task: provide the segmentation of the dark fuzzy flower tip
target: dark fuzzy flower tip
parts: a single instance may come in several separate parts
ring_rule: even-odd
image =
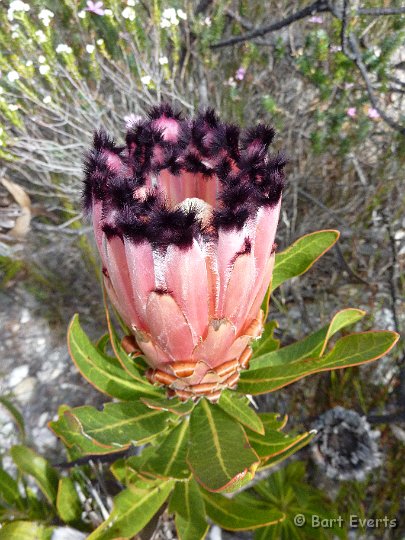
[[[152,108],[144,119],[140,120],[127,131],[124,147],[117,146],[114,140],[103,130],[96,131],[93,142],[93,148],[87,153],[84,166],[83,200],[85,209],[89,211],[95,201],[102,201],[102,219],[109,224],[104,231],[109,235],[119,234],[130,237],[136,241],[147,238],[156,245],[164,246],[173,243],[180,246],[188,246],[197,234],[216,234],[219,228],[234,228],[241,229],[248,219],[254,217],[261,206],[273,206],[278,203],[285,183],[284,169],[286,161],[282,154],[268,156],[268,149],[274,138],[274,129],[262,123],[241,133],[237,126],[221,122],[213,109],[197,114],[193,119],[184,118],[166,102]],[[162,171],[171,176],[174,184],[185,173],[190,182],[202,182],[218,178],[217,196],[212,223],[201,228],[196,211],[174,210],[174,205],[163,191],[170,193],[170,186],[159,184]],[[152,194],[156,180],[160,194]],[[139,193],[145,190],[149,193],[146,198]],[[185,190],[192,198],[193,188]]]

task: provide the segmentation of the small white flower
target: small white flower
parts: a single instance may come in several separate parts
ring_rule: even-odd
[[[20,78],[18,72],[14,70],[12,71],[10,71],[7,75],[7,77],[10,82],[14,82]]]
[[[72,53],[72,48],[66,44],[58,44],[55,50],[56,50],[57,53],[68,53],[66,54]]]
[[[149,75],[144,75],[146,76],[141,77],[141,79],[140,79],[142,83],[142,84],[147,85],[149,85],[152,79],[151,78]]]
[[[78,17],[82,19],[84,19],[86,16],[86,11],[84,10],[82,10],[78,12]]]
[[[8,10],[7,15],[9,21],[13,21],[14,19],[14,13],[19,12],[26,12],[30,10],[30,6],[24,2],[20,0],[15,0],[11,2],[10,2]]]
[[[162,19],[160,23],[161,28],[167,28],[171,26],[171,25],[170,21],[166,19]]]
[[[28,67],[32,66],[33,65],[33,61],[32,60],[28,60],[25,65]]]
[[[48,65],[44,64],[42,64],[39,68],[39,72],[43,75],[47,74],[50,70],[50,67]]]
[[[165,56],[159,58],[159,63],[160,65],[164,65],[168,64],[168,58]]]
[[[135,10],[131,7],[126,7],[122,12],[123,19],[124,18],[132,21],[135,19],[136,13],[135,15]]]
[[[44,25],[45,26],[49,26],[50,23],[52,18],[54,17],[54,13],[48,9],[42,9],[38,15],[38,17],[42,22]]]
[[[113,11],[112,10],[107,8],[107,9],[104,10],[104,14],[108,16],[112,16],[113,15]]]
[[[11,37],[13,39],[18,39],[19,37],[19,33],[17,32],[12,32]]]
[[[104,44],[104,40],[101,38],[96,41],[97,45],[101,46],[102,45]]]
[[[167,8],[163,10],[162,16],[163,18],[170,19],[176,18],[176,10],[173,8]]]
[[[128,6],[132,6],[132,7],[136,5],[136,1],[134,0],[127,0],[127,4]]]
[[[91,44],[86,44],[86,49],[87,53],[92,54],[94,51],[95,50],[95,46]]]
[[[187,15],[182,9],[178,9],[177,12],[177,17],[181,18],[179,19],[187,20]]]
[[[8,107],[10,111],[14,112],[14,111],[18,110],[19,106],[15,104],[10,104]]]
[[[46,60],[45,56],[41,55],[38,58],[39,63],[43,64],[43,62],[44,64]]]
[[[35,36],[36,35],[39,42],[40,43],[44,43],[47,39],[46,35],[45,34],[42,30],[39,30],[35,32]]]
[[[14,31],[18,31],[20,27],[19,26],[18,24],[13,24],[15,25],[11,25],[11,30]]]
[[[212,22],[210,17],[207,16],[204,20],[203,23],[204,24],[209,27],[210,27]]]
[[[48,104],[52,102],[52,97],[48,95],[43,98],[43,103]]]

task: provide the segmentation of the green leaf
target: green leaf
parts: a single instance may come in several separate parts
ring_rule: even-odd
[[[262,460],[267,460],[270,458],[283,454],[292,448],[302,447],[300,444],[305,440],[307,445],[316,433],[304,433],[299,435],[293,436],[276,431],[266,429],[265,435],[261,436],[255,433],[248,434],[250,444]]]
[[[285,514],[279,510],[271,509],[260,503],[254,498],[246,494],[236,496],[231,499],[225,497],[219,494],[209,493],[203,490],[202,492],[205,504],[206,511],[211,520],[221,527],[228,530],[248,530],[269,525],[273,525],[285,519]]]
[[[253,350],[253,355],[252,359],[257,356],[263,355],[279,349],[280,345],[280,340],[274,338],[274,331],[278,326],[277,320],[272,320],[265,324],[264,329],[262,336],[258,339],[253,341],[251,345]]]
[[[266,430],[274,430],[278,431],[282,430],[285,426],[288,420],[288,415],[283,416],[279,413],[273,413],[267,412],[265,413],[260,413],[259,416]]]
[[[190,443],[187,460],[197,481],[205,488],[211,491],[232,491],[245,484],[252,478],[259,463],[258,457],[249,444],[246,434],[241,425],[234,420],[217,406],[210,403],[206,399],[202,399],[193,411],[190,420]]]
[[[258,415],[249,406],[249,402],[247,398],[230,391],[223,391],[217,405],[222,408],[226,413],[240,423],[258,433],[264,434],[264,427]]]
[[[71,357],[77,368],[86,380],[102,392],[110,396],[125,400],[133,400],[138,399],[140,395],[147,396],[160,396],[162,392],[155,388],[143,377],[141,382],[137,381],[124,370],[119,362],[114,358],[105,357],[91,342],[81,327],[77,313],[73,318],[69,326],[68,333],[68,346]]]
[[[73,409],[64,414],[74,418],[78,422],[82,434],[96,444],[111,446],[122,449],[134,445],[141,445],[162,434],[167,428],[167,421],[173,416],[169,413],[150,409],[144,404],[137,402],[117,403],[106,403],[102,412],[91,406],[84,406]]]
[[[13,506],[17,505],[19,509],[23,509],[24,504],[20,495],[17,482],[5,471],[2,469],[0,469],[0,498],[9,505]]]
[[[283,387],[311,374],[319,372],[350,367],[375,360],[388,353],[400,337],[397,333],[389,331],[371,331],[362,333],[351,334],[338,340],[332,350],[320,358],[304,358],[288,364],[256,369],[250,369],[241,373],[241,377],[238,387],[238,391],[255,395],[270,392]]]
[[[252,358],[250,364],[250,369],[255,369],[279,365],[284,365],[302,359],[312,357],[314,358],[322,355],[326,347],[328,341],[333,335],[346,326],[353,324],[362,318],[366,313],[362,310],[352,308],[348,308],[340,311],[335,314],[330,323],[314,333],[301,340],[277,350],[263,355]]]
[[[96,348],[104,355],[106,354],[106,351],[108,346],[110,342],[110,338],[108,333],[106,333],[99,338],[96,344]]]
[[[203,540],[207,534],[209,526],[205,518],[205,509],[204,502],[197,484],[193,478],[186,482],[177,482],[171,497],[169,507],[169,513],[175,513],[175,524],[179,540]]]
[[[145,383],[145,377],[140,372],[142,362],[140,362],[142,357],[134,357],[131,355],[127,354],[121,344],[120,340],[112,322],[107,303],[106,293],[104,291],[105,301],[105,310],[108,329],[112,348],[116,357],[124,370],[134,379],[143,384]]]
[[[190,400],[185,402],[181,402],[178,398],[173,398],[167,399],[162,397],[160,398],[142,398],[139,400],[152,409],[167,411],[172,413],[178,416],[182,416],[189,415],[193,409],[196,404]]]
[[[4,524],[0,530],[0,540],[50,540],[52,535],[53,528],[44,526],[38,523],[25,521],[16,521],[16,522]]]
[[[321,230],[306,235],[298,239],[289,247],[276,255],[271,287],[274,292],[282,283],[292,278],[300,275],[304,273],[327,251],[335,244],[341,234],[336,230]]]
[[[58,481],[58,475],[56,471],[45,459],[29,448],[21,445],[16,445],[11,448],[10,453],[12,458],[20,471],[24,474],[32,476],[45,496],[52,505],[55,505],[56,501]]]
[[[160,482],[159,485],[151,489],[140,489],[132,486],[118,494],[114,499],[114,506],[109,518],[100,525],[94,532],[89,535],[87,540],[128,540],[134,537],[151,519],[163,504],[169,495],[173,487],[174,483],[171,481]]]
[[[0,397],[0,403],[8,412],[17,426],[23,439],[25,438],[25,426],[23,416],[10,400],[4,397]]]
[[[178,426],[171,430],[161,443],[155,450],[155,455],[147,462],[145,470],[161,477],[168,478],[184,479],[189,478],[191,473],[187,465],[186,461],[189,439],[189,430],[188,421],[183,420]]]
[[[62,521],[66,523],[76,522],[81,520],[82,508],[78,494],[75,488],[74,483],[70,477],[64,477],[59,480],[59,482],[56,503],[57,512]]]
[[[72,409],[69,408],[62,411],[59,415],[58,420],[49,422],[48,426],[63,442],[69,449],[72,459],[88,454],[101,455],[121,451],[121,448],[116,448],[111,444],[102,444],[90,439],[83,434],[80,423],[71,413]]]

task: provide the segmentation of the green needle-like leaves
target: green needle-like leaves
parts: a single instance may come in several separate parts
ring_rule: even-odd
[[[190,445],[187,460],[197,481],[208,490],[216,492],[223,491],[232,491],[243,485],[251,479],[259,463],[258,457],[249,444],[247,436],[241,425],[234,420],[219,407],[210,403],[203,398],[193,411],[190,420]]]

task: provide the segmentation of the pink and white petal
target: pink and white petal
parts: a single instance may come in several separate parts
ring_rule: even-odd
[[[137,314],[134,303],[132,290],[123,242],[117,235],[107,239],[104,233],[102,241],[104,256],[109,279],[110,279],[120,306],[118,310],[121,314],[121,310],[126,311],[131,321],[131,326],[140,327],[140,320]]]
[[[141,323],[141,328],[148,331],[148,327],[146,311],[147,300],[151,292],[156,288],[155,277],[153,251],[149,242],[136,243],[124,237],[124,243],[126,259],[128,263],[128,269],[134,302],[135,308]]]
[[[234,229],[229,231],[220,229],[218,234],[217,253],[219,284],[219,292],[218,303],[216,311],[216,317],[221,318],[221,314],[223,313],[226,287],[231,273],[233,262],[237,254],[242,251],[244,246],[246,237],[243,229],[239,231]]]
[[[108,276],[103,275],[103,282],[109,298],[112,304],[116,310],[120,315],[127,326],[131,329],[132,321],[128,311],[126,309],[125,304],[121,304],[119,301],[115,291]]]
[[[237,334],[243,326],[251,305],[254,299],[253,293],[256,281],[255,270],[255,262],[253,253],[249,252],[239,255],[236,259],[233,265],[232,269],[225,292],[225,297],[223,311],[221,316],[228,319],[235,325]]]
[[[256,318],[258,313],[271,281],[275,262],[275,252],[270,257],[267,263],[264,274],[260,283],[253,301],[250,307],[249,312],[246,319],[246,323],[245,327],[247,328],[250,324],[252,320]]]
[[[274,208],[262,207],[259,211],[256,220],[255,234],[253,243],[254,249],[253,249],[259,276],[264,274],[268,259],[269,259],[272,251],[272,247],[274,242],[279,218],[281,198],[279,202]]]
[[[155,369],[165,370],[166,366],[171,362],[171,358],[155,343],[152,340],[151,336],[145,332],[138,330],[134,330],[134,334],[136,338],[137,343],[144,354],[147,360],[148,365]]]
[[[157,342],[161,349],[173,359],[177,361],[190,359],[194,347],[194,343],[190,327],[180,308],[170,294],[155,292],[151,292],[147,300],[146,311],[149,329],[152,340]]]
[[[234,326],[231,322],[224,319],[220,320],[216,319],[210,322],[206,339],[196,347],[193,353],[193,357],[196,361],[200,360],[206,363],[210,367],[212,368],[223,363],[224,359],[236,336],[236,330]]]
[[[205,259],[205,255],[197,241],[195,240],[190,248],[184,249],[178,247],[174,245],[170,245],[167,250],[165,260],[165,280],[167,288],[182,311],[191,328],[194,340],[196,345],[201,337],[205,337],[208,324],[208,283]]]

